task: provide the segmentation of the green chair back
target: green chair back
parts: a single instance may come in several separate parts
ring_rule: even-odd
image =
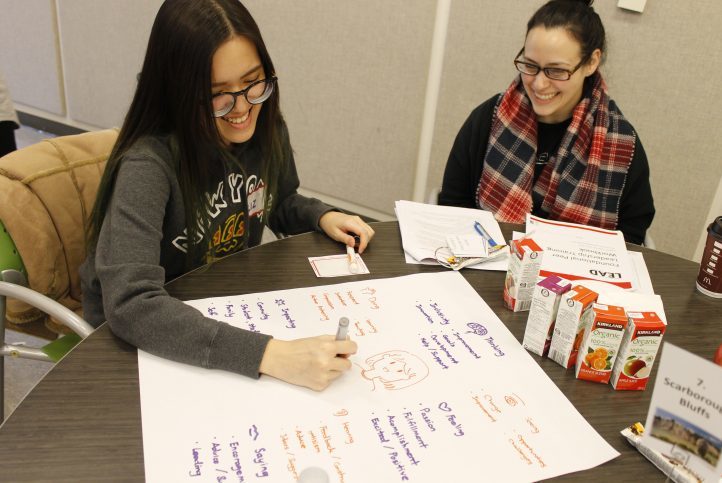
[[[14,243],[1,220],[0,223],[0,281],[2,277],[1,271],[5,270],[12,269],[22,273],[27,279],[27,273],[25,267]],[[83,339],[75,333],[69,333],[51,342],[40,348],[43,353],[47,355],[52,362],[57,362],[78,343]],[[0,341],[4,341],[3,334],[0,334]],[[0,313],[0,317],[4,317],[4,313]]]
[[[14,243],[1,220],[0,221],[0,273],[4,270],[11,269],[17,270],[27,277],[27,273],[25,267]]]

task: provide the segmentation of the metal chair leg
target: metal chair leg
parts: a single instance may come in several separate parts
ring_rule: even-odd
[[[5,356],[0,354],[0,425],[4,420],[4,406],[5,402],[4,389],[4,372],[5,368],[4,363]],[[6,316],[5,307],[5,303],[6,297],[0,295],[0,347],[5,347],[5,320]]]

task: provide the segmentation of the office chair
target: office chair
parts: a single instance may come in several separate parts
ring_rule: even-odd
[[[428,204],[438,205],[438,197],[440,193],[440,188],[432,188],[430,191],[426,201],[427,205]],[[652,238],[647,230],[642,246],[653,249],[657,248],[656,247]]]
[[[0,421],[4,420],[4,356],[55,362],[94,329],[81,317],[81,294],[78,268],[85,257],[85,230],[105,164],[117,137],[117,130],[105,130],[49,139],[0,157],[0,348]],[[5,332],[7,328],[32,334],[53,341],[41,348],[31,348],[5,343]]]

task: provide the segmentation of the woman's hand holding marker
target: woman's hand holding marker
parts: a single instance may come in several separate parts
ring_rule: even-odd
[[[331,238],[353,248],[356,243],[353,235],[357,235],[359,239],[358,250],[359,254],[363,253],[371,239],[375,233],[371,227],[359,217],[335,211],[331,211],[326,213],[320,218],[319,223],[320,228]]]

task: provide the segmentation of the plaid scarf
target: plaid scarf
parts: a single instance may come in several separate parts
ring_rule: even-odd
[[[482,173],[477,190],[477,202],[479,207],[493,212],[499,222],[524,223],[526,214],[532,211],[532,191],[543,200],[541,206],[542,216],[551,219],[616,230],[621,194],[635,148],[636,135],[632,127],[608,95],[601,75],[597,72],[586,81],[582,99],[574,109],[571,121],[556,153],[544,168],[536,183],[532,186],[537,147],[537,118],[518,76],[500,99],[495,110]]]

